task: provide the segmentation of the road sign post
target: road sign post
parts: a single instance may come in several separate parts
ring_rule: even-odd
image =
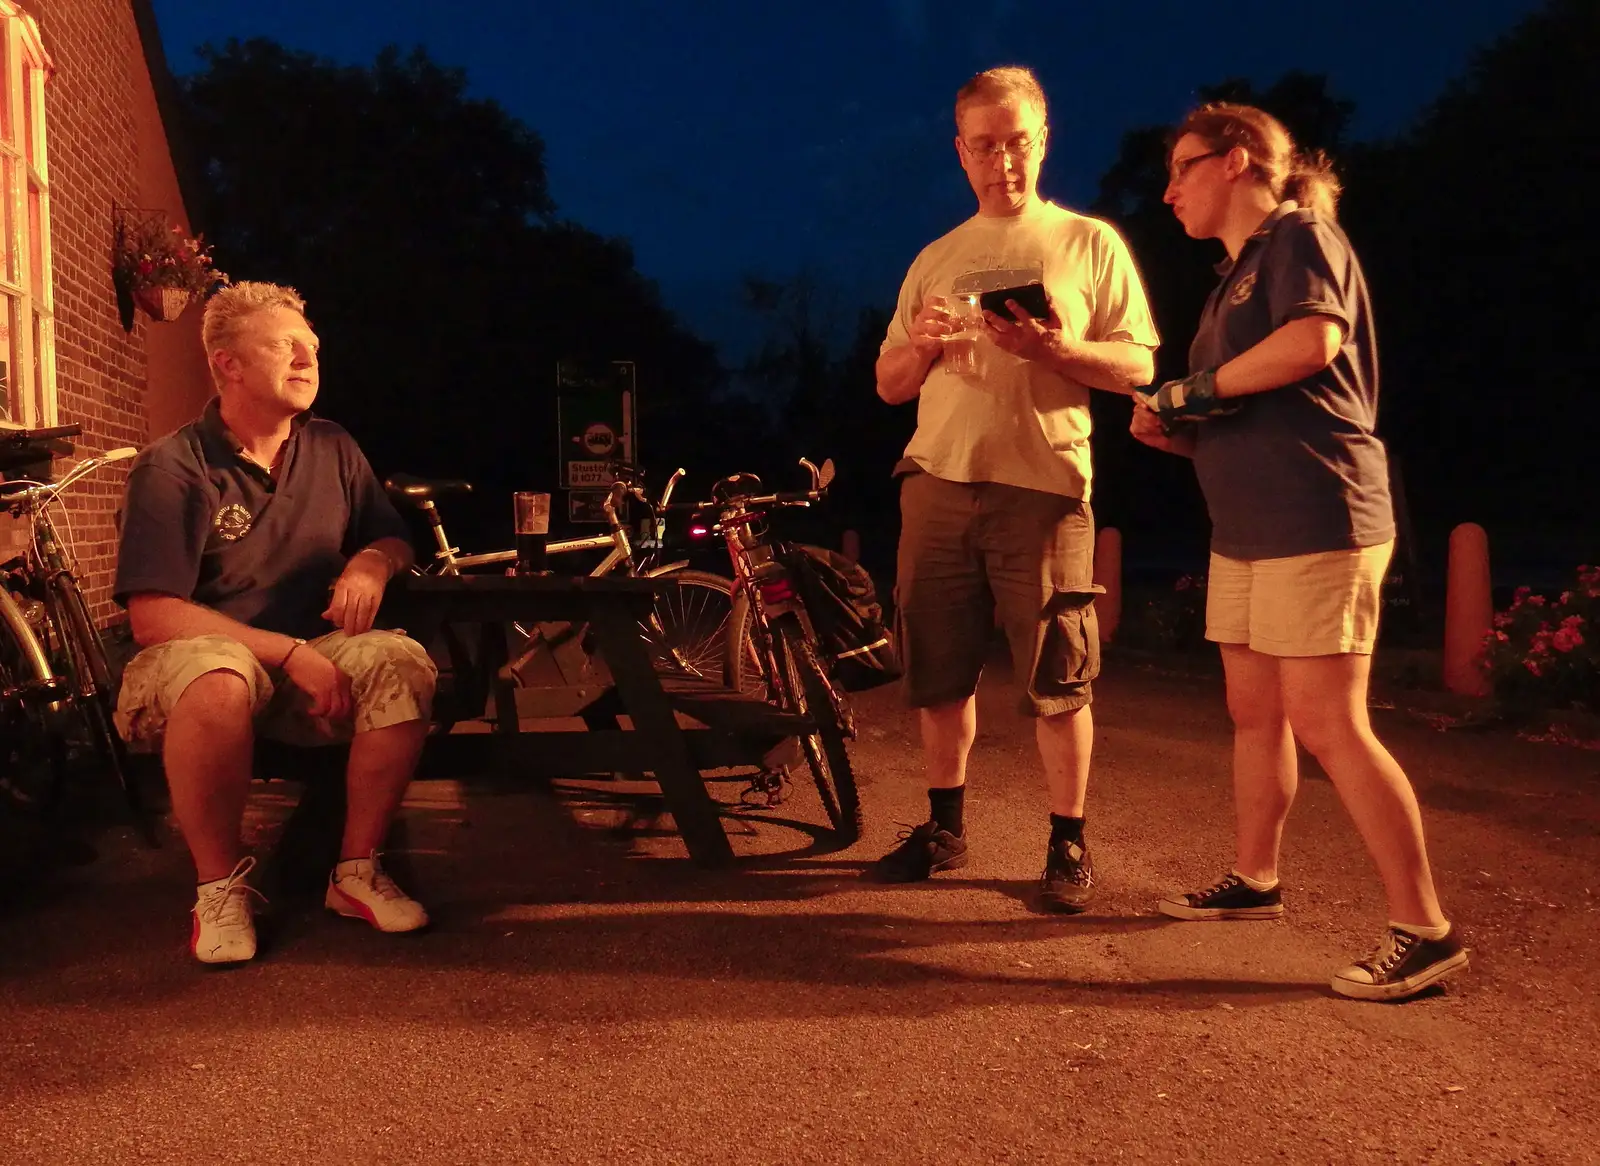
[[[635,465],[635,369],[632,361],[593,362],[565,360],[557,365],[558,441],[558,463],[561,485],[567,489],[569,522],[605,522],[602,504],[614,479],[612,466],[616,461]]]

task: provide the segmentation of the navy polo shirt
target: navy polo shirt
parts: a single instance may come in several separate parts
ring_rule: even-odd
[[[340,426],[306,412],[296,417],[283,451],[277,478],[243,455],[240,443],[223,423],[214,398],[199,419],[145,448],[134,462],[128,479],[114,590],[116,600],[125,605],[129,596],[147,591],[187,599],[256,628],[308,638],[333,630],[321,615],[329,603],[331,586],[352,554],[384,537],[408,539],[408,530],[352,437]]]
[[[1213,524],[1212,550],[1227,557],[1254,560],[1357,548],[1387,542],[1395,533],[1385,448],[1375,433],[1378,399],[1377,351],[1372,310],[1363,273],[1348,240],[1336,223],[1290,201],[1281,204],[1246,242],[1237,259],[1218,266],[1222,279],[1208,301],[1189,354],[1191,372],[1215,368],[1254,346],[1289,321],[1313,315],[1327,315],[1343,322],[1346,340],[1329,366],[1303,381],[1242,398],[1239,412],[1196,425],[1195,465]]]

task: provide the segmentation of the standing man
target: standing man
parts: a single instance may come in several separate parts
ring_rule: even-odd
[[[423,648],[400,633],[371,630],[388,581],[413,558],[405,527],[349,433],[309,412],[318,390],[318,339],[305,318],[303,300],[290,288],[247,281],[221,290],[206,305],[203,340],[218,393],[198,420],[147,447],[130,470],[115,589],[141,650],[126,668],[117,711],[118,729],[136,751],[162,751],[176,818],[196,864],[198,885],[190,948],[208,965],[250,960],[256,953],[250,869],[240,838],[256,732],[301,745],[350,739],[346,824],[324,903],[329,909],[392,933],[424,927],[427,911],[397,886],[380,865],[379,848],[415,769],[427,730],[437,671]]]
[[[1109,225],[1040,199],[1036,186],[1048,139],[1045,96],[1031,70],[1007,66],[977,75],[956,94],[956,151],[979,204],[976,215],[924,249],[909,270],[876,367],[878,394],[891,405],[918,399],[918,427],[895,472],[902,478],[897,597],[909,701],[919,712],[932,815],[875,865],[880,879],[909,882],[967,863],[962,801],[968,756],[976,734],[975,692],[996,620],[1007,634],[1025,713],[1033,717],[1050,801],[1050,832],[1040,897],[1052,909],[1081,912],[1094,895],[1092,866],[1084,835],[1084,805],[1093,736],[1090,686],[1100,667],[1094,607],[1089,395],[1092,388],[1125,394],[1151,381],[1157,337],[1137,270],[1123,241]],[[979,308],[981,294],[1041,282],[1049,310],[1036,318],[1014,297],[1005,297],[1011,318]]]

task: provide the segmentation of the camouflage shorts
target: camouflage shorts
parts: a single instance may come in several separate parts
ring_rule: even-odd
[[[115,719],[118,730],[134,752],[157,752],[161,747],[169,714],[190,684],[209,672],[224,671],[239,675],[249,687],[257,734],[298,746],[347,741],[353,734],[430,717],[438,671],[423,647],[400,633],[375,630],[351,637],[338,630],[309,641],[307,646],[333,662],[350,677],[354,709],[352,719],[335,722],[309,716],[307,695],[285,681],[282,670],[265,668],[244,645],[225,635],[210,635],[166,642],[140,651],[128,664],[123,676]]]

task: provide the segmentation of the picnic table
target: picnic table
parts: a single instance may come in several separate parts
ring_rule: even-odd
[[[810,722],[707,681],[657,665],[643,633],[653,613],[656,589],[671,582],[622,577],[498,576],[416,576],[396,578],[385,597],[382,619],[427,645],[446,630],[476,629],[469,673],[455,677],[456,700],[466,700],[465,718],[479,722],[430,736],[419,773],[457,776],[476,773],[535,778],[578,777],[598,773],[648,773],[654,777],[694,862],[712,867],[732,861],[732,850],[702,775],[708,769],[771,764]],[[565,686],[566,714],[583,716],[587,730],[539,728],[526,711],[528,691],[508,674],[507,626],[514,621],[526,627],[556,622],[587,625],[587,647],[602,666],[598,683]],[[680,715],[697,723],[682,725]]]

